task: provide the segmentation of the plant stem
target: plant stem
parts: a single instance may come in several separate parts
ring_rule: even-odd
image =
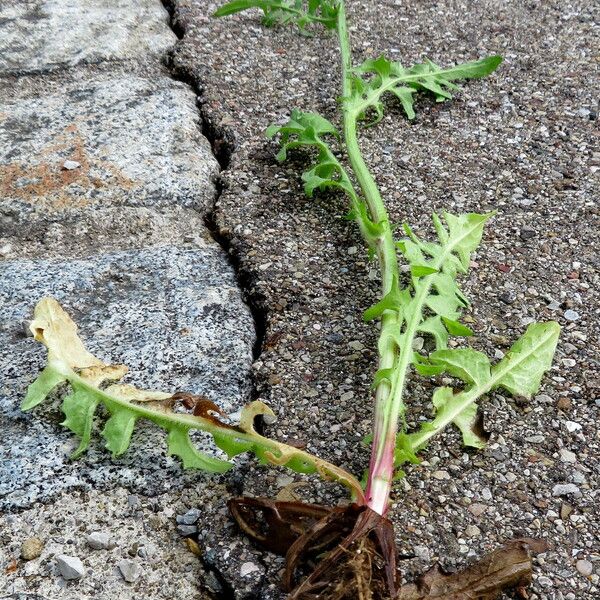
[[[357,137],[357,124],[358,112],[352,108],[347,100],[352,92],[352,68],[350,44],[344,2],[340,0],[337,27],[340,48],[343,90],[343,132],[350,164],[364,195],[372,220],[381,226],[381,233],[375,243],[382,276],[382,295],[386,295],[399,280],[399,270],[395,243],[388,214],[375,181],[362,156]],[[385,379],[378,385],[375,394],[375,411],[372,450],[366,494],[367,505],[380,514],[386,513],[393,474],[394,453],[399,414],[402,408],[401,400],[404,386],[404,377],[391,383]],[[393,369],[397,372],[399,359],[397,338],[401,324],[397,311],[386,311],[382,317],[380,337],[378,345],[379,359],[379,369]]]

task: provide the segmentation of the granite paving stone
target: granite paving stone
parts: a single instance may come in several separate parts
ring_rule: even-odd
[[[218,164],[205,137],[201,134],[195,95],[189,87],[162,74],[151,78],[122,74],[111,76],[110,72],[87,79],[70,81],[52,93],[45,94],[33,84],[30,90],[24,88],[17,98],[7,98],[10,90],[4,89],[0,96],[4,100],[0,120],[0,198],[10,203],[11,208],[34,206],[47,212],[90,206],[159,206],[180,205],[206,211],[213,201],[215,194],[214,180],[218,172]]]
[[[59,405],[53,402],[25,415],[19,408],[28,384],[36,377],[46,358],[43,347],[24,335],[24,321],[29,320],[34,304],[45,295],[53,295],[73,317],[91,351],[109,362],[129,365],[129,382],[149,389],[180,390],[204,395],[217,403],[227,413],[234,412],[249,400],[249,374],[255,333],[252,317],[244,304],[233,271],[224,260],[222,250],[213,242],[197,247],[162,246],[154,248],[107,253],[79,260],[6,260],[0,263],[0,348],[0,370],[3,374],[0,395],[3,429],[0,474],[0,501],[4,509],[29,507],[37,501],[46,501],[62,490],[94,487],[105,490],[120,484],[148,494],[207,481],[207,475],[184,471],[176,460],[166,457],[164,432],[143,423],[134,436],[130,452],[114,461],[98,436],[85,457],[75,462],[68,458],[76,443],[71,433],[61,427]],[[214,452],[214,445],[199,438],[200,446]]]
[[[149,56],[161,57],[176,41],[176,36],[168,26],[168,13],[158,0],[53,0],[4,0],[0,5],[0,74],[41,72],[82,63],[95,63],[105,60],[145,59]]]

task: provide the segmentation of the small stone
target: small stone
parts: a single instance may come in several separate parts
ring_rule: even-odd
[[[579,423],[572,421],[566,421],[565,424],[566,429],[571,433],[582,429],[582,427]]]
[[[77,580],[84,576],[85,570],[83,564],[79,558],[61,554],[56,557],[56,562],[60,575],[66,580]]]
[[[108,549],[110,542],[110,536],[108,533],[98,532],[94,532],[89,534],[87,538],[87,542],[88,546],[95,550]]]
[[[554,585],[552,579],[549,579],[551,578],[544,576],[540,576],[542,577],[538,577],[537,582],[540,586],[548,588],[553,586]]]
[[[562,397],[558,400],[557,405],[558,410],[566,411],[570,410],[571,406],[571,402],[569,398],[563,397]]]
[[[471,538],[480,536],[481,532],[481,530],[475,525],[470,525],[466,527],[465,533],[466,535]]]
[[[350,255],[354,255],[358,252],[358,248],[356,246],[352,246],[348,248],[347,253]]]
[[[576,366],[576,360],[570,358],[566,358],[562,360],[563,365],[566,367],[571,368]]]
[[[294,478],[288,475],[279,475],[276,479],[276,484],[279,488],[283,488],[288,486],[292,484],[294,482]]]
[[[565,319],[572,322],[576,321],[580,319],[580,316],[578,312],[571,309],[569,309],[565,311],[564,316]]]
[[[354,341],[350,341],[349,346],[353,349],[357,351],[363,350],[364,349],[364,345],[359,341],[358,340]]]
[[[572,484],[558,484],[553,487],[552,493],[553,497],[557,497],[564,496],[572,494],[581,494],[580,490],[577,485],[570,483]]]
[[[41,554],[44,547],[44,542],[40,538],[36,537],[32,537],[23,541],[21,548],[21,558],[24,560],[32,560],[38,558]]]
[[[204,583],[209,590],[219,597],[223,597],[223,592],[224,594],[223,588],[216,576],[211,570],[204,577]]]
[[[487,488],[483,488],[482,492],[482,496],[484,500],[491,500],[492,498],[492,493],[490,489],[486,487]]]
[[[63,164],[63,169],[66,170],[70,171],[78,168],[82,165],[79,162],[71,160],[66,160]]]
[[[424,338],[420,337],[414,337],[412,345],[412,349],[418,352],[418,351],[422,350],[422,349],[424,345]]]
[[[187,536],[195,534],[198,530],[196,525],[178,525],[177,528],[178,533],[183,536]]]
[[[500,300],[506,304],[510,305],[514,303],[516,299],[516,293],[512,290],[509,290],[505,291],[499,296]]]
[[[487,510],[487,506],[483,504],[479,503],[472,503],[468,508],[469,512],[475,516],[475,517],[479,517],[480,516]]]
[[[522,240],[526,240],[534,238],[536,235],[536,231],[533,229],[527,228],[523,228],[520,233],[520,236]]]
[[[576,562],[576,568],[579,573],[584,576],[587,577],[591,575],[593,571],[593,565],[590,561],[581,559]]]
[[[413,551],[416,557],[428,563],[431,559],[431,552],[426,546],[418,545],[413,548]]]
[[[259,571],[260,571],[259,567],[255,564],[251,562],[246,562],[241,565],[240,572],[240,576],[244,577],[254,572]]]
[[[576,454],[564,448],[561,448],[559,454],[560,452],[560,455],[561,461],[569,463],[573,463],[577,462],[577,459]]]
[[[526,441],[532,443],[542,443],[546,439],[545,436],[541,435],[532,435],[534,436],[529,436],[525,438]]]
[[[562,503],[560,509],[560,516],[561,520],[565,521],[568,520],[573,511],[573,507],[566,503]]]
[[[191,525],[195,524],[198,520],[201,514],[200,510],[196,508],[192,508],[182,515],[177,515],[176,519],[177,523],[185,525]]]
[[[432,475],[435,479],[442,480],[448,480],[451,478],[449,473],[447,471],[439,470],[438,471],[434,471]]]
[[[349,401],[350,400],[354,398],[354,392],[352,391],[348,391],[340,396],[340,400],[343,402]]]
[[[137,563],[131,560],[124,559],[119,562],[117,566],[124,580],[129,583],[133,583],[140,575],[140,569]]]

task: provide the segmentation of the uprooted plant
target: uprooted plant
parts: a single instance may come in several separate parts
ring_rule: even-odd
[[[496,388],[528,399],[538,390],[543,375],[550,366],[560,332],[555,322],[531,324],[502,360],[492,365],[486,355],[469,347],[447,348],[450,336],[469,337],[473,332],[458,320],[468,302],[457,284],[458,275],[466,273],[491,214],[432,215],[437,241],[424,240],[405,224],[402,238],[398,240],[377,186],[361,154],[357,133],[359,125],[372,126],[383,118],[385,96],[395,96],[409,119],[414,118],[414,95],[420,91],[431,92],[439,103],[450,98],[456,81],[483,77],[495,70],[502,60],[498,55],[444,69],[429,61],[407,68],[382,56],[353,67],[343,0],[234,0],[216,11],[220,17],[251,8],[263,9],[266,25],[294,23],[303,31],[316,23],[336,31],[340,44],[342,80],[342,135],[324,116],[293,110],[287,124],[270,126],[266,134],[280,137],[279,160],[285,160],[288,152],[301,146],[313,150],[317,160],[302,176],[308,197],[317,191],[340,190],[349,198],[349,218],[355,220],[371,254],[381,266],[382,298],[364,313],[365,321],[380,321],[379,363],[374,376],[375,413],[370,463],[365,486],[344,469],[304,451],[258,434],[254,427],[254,417],[275,418],[272,410],[258,400],[243,408],[239,424],[230,424],[215,403],[190,393],[145,391],[118,382],[127,372],[125,365],[107,365],[84,349],[73,322],[55,300],[46,297],[37,305],[31,327],[34,337],[48,347],[48,364],[29,389],[22,408],[31,410],[58,385],[67,382],[72,390],[63,399],[64,424],[82,439],[73,456],[79,456],[90,443],[95,415],[100,406],[108,417],[101,433],[114,457],[127,451],[136,420],[144,418],[167,430],[168,453],[179,456],[184,466],[221,474],[233,463],[198,451],[189,435],[194,429],[211,434],[217,447],[230,459],[243,452],[253,452],[262,463],[282,465],[302,474],[313,473],[346,486],[352,499],[346,507],[332,507],[245,497],[229,502],[233,514],[243,531],[267,548],[287,556],[284,584],[292,599],[309,598],[493,599],[510,587],[525,587],[532,573],[529,552],[537,549],[533,540],[515,540],[455,576],[434,568],[414,584],[401,586],[393,527],[386,515],[393,481],[405,463],[416,463],[430,439],[452,424],[460,430],[465,445],[482,449],[486,440],[477,403]],[[407,430],[405,390],[406,379],[412,371],[427,378],[445,374],[461,382],[462,389],[442,386],[433,393],[434,417],[415,431]],[[429,335],[432,351],[421,353],[413,350],[415,337]]]

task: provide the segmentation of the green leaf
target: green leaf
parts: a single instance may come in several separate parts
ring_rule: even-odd
[[[478,422],[477,415],[478,409],[475,403],[469,403],[466,407],[462,408],[454,415],[452,415],[456,408],[460,406],[465,397],[464,392],[460,394],[455,394],[451,388],[447,387],[437,388],[434,394],[432,401],[436,409],[436,418],[432,421],[432,426],[437,429],[446,421],[451,421],[461,432],[464,445],[477,448],[483,448],[487,441],[487,436],[478,427]]]
[[[493,367],[492,375],[496,381],[496,385],[502,387],[514,395],[522,396],[529,398],[538,391],[543,374],[550,368],[560,333],[560,326],[555,321],[545,323],[534,323],[529,325],[525,333],[511,348],[502,361]]]
[[[413,364],[416,370],[420,375],[427,376],[435,376],[441,374],[445,370],[443,365],[435,365],[430,362],[429,359],[421,355],[417,352],[413,352]]]
[[[486,355],[482,353],[469,348],[470,349],[454,349],[438,350],[430,355],[429,360],[432,365],[436,365],[442,367],[445,372],[460,379],[466,383],[481,386],[485,385],[491,378],[490,363]]]
[[[412,277],[421,277],[433,274],[439,271],[435,268],[424,265],[411,265],[410,269]]]
[[[233,0],[215,11],[212,16],[219,17],[228,16],[248,9],[257,8],[262,10],[264,14],[263,23],[268,26],[292,24],[296,24],[303,33],[309,24],[318,23],[329,29],[335,29],[339,10],[336,0],[309,0],[305,3],[300,0]]]
[[[289,121],[282,126],[272,125],[266,129],[266,135],[270,138],[280,134],[281,148],[276,156],[276,160],[283,161],[287,159],[288,151],[302,147],[317,148],[316,163],[302,174],[305,192],[308,197],[312,197],[316,190],[325,190],[329,188],[339,188],[346,192],[356,204],[356,195],[351,182],[344,168],[331,149],[330,145],[325,141],[324,136],[339,137],[338,131],[332,123],[316,113],[309,113],[293,110]]]
[[[182,461],[184,468],[190,468],[201,469],[208,472],[215,473],[223,473],[230,469],[233,465],[226,461],[209,456],[197,450],[190,440],[188,430],[181,428],[172,428],[169,432],[167,440],[168,446],[168,454],[178,456]]]
[[[396,468],[405,463],[420,464],[421,460],[416,455],[411,443],[410,438],[407,434],[400,432],[396,438],[396,444],[394,454],[394,467]]]
[[[394,368],[388,368],[384,369],[379,369],[375,374],[372,386],[376,388],[381,382],[386,381],[389,383],[391,382],[391,378],[394,372]]]
[[[388,60],[383,55],[375,59],[368,59],[359,67],[355,69],[352,95],[347,101],[359,118],[366,119],[368,111],[375,111],[375,117],[367,124],[371,125],[380,121],[383,116],[383,104],[381,100],[384,95],[389,93],[398,98],[404,111],[409,119],[415,118],[414,103],[414,94],[419,91],[431,92],[439,103],[452,97],[451,91],[458,89],[453,81],[480,78],[490,74],[498,67],[502,60],[501,56],[493,56],[443,69],[429,60],[409,68],[402,67],[401,63]]]
[[[31,409],[40,404],[57,385],[66,381],[65,375],[59,372],[51,366],[47,365],[33,383],[28,388],[27,393],[25,398],[21,405],[21,410],[26,411]]]
[[[386,310],[400,312],[410,296],[407,290],[401,291],[398,285],[398,281],[394,277],[390,291],[377,303],[365,311],[363,315],[363,320],[366,322],[379,318]]]
[[[468,327],[464,325],[457,321],[454,321],[445,317],[442,317],[442,320],[446,328],[450,334],[454,336],[465,337],[469,337],[473,335],[473,331]]]
[[[440,316],[428,318],[421,323],[418,328],[418,331],[432,335],[435,341],[436,349],[440,350],[446,348],[449,336]]]
[[[72,458],[77,458],[86,450],[89,445],[93,423],[94,415],[99,401],[97,395],[83,387],[77,385],[73,385],[73,392],[65,397],[62,404],[62,410],[65,416],[65,420],[61,424],[69,429],[79,437],[81,441],[79,446],[72,455]]]
[[[113,456],[118,456],[122,454],[128,449],[137,417],[134,411],[119,407],[114,411],[112,415],[105,424],[102,434],[106,441],[106,448],[112,452]]]

